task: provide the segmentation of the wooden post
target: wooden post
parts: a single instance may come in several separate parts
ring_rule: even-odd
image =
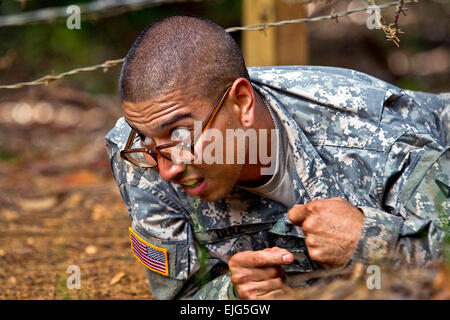
[[[244,56],[247,66],[288,65],[303,65],[308,64],[307,31],[305,23],[291,24],[267,29],[263,31],[243,31],[243,50]],[[242,25],[272,22],[283,20],[302,18],[306,16],[305,9],[305,5],[296,0],[243,0],[243,20]]]

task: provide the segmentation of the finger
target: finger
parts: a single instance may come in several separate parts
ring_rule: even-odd
[[[280,277],[280,270],[276,267],[266,267],[262,268],[245,268],[231,269],[231,281],[235,284],[241,284],[247,282],[263,281],[268,279]]]
[[[247,299],[257,299],[270,293],[271,292],[280,290],[284,289],[286,285],[285,285],[279,277],[274,279],[269,279],[264,281],[254,282],[250,282],[240,285],[236,287],[240,298]]]
[[[288,215],[289,220],[291,220],[294,225],[298,225],[300,226],[309,214],[309,212],[306,205],[295,205],[294,207],[289,210]]]
[[[250,251],[240,252],[231,257],[229,261],[229,267],[232,268],[250,268],[265,267],[289,264],[293,262],[294,258],[293,254],[285,249],[278,248],[274,247],[274,248],[256,251]]]
[[[259,301],[260,300],[296,300],[295,292],[292,290],[281,289],[273,291],[272,291],[264,295],[258,296]]]

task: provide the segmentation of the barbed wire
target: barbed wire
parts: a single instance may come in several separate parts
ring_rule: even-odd
[[[307,22],[313,22],[330,19],[337,19],[344,16],[360,12],[365,11],[371,7],[363,7],[360,8],[334,13],[333,9],[330,15],[313,17],[314,18],[303,18],[288,20],[284,20],[276,22],[255,24],[242,27],[234,27],[226,29],[227,32],[242,31],[261,31],[268,28],[280,26],[288,24],[293,24]],[[401,0],[382,4],[375,6],[381,9],[393,6],[400,5],[403,1],[404,4],[409,3],[417,3],[417,0],[405,1]]]
[[[110,68],[115,66],[125,61],[125,57],[120,59],[106,61],[101,64],[91,66],[78,68],[65,72],[61,73],[57,75],[48,75],[29,82],[22,82],[14,84],[8,85],[0,85],[0,90],[5,89],[17,89],[22,88],[26,86],[31,86],[38,85],[47,84],[52,81],[58,80],[63,78],[83,72],[87,72],[94,71],[101,69],[105,72]]]
[[[106,18],[121,14],[125,12],[133,11],[153,6],[183,2],[194,2],[205,1],[203,0],[107,0],[97,0],[91,2],[77,5],[80,9],[82,20],[91,19],[93,20],[102,18]],[[5,15],[0,15],[0,27],[21,26],[29,24],[33,24],[43,22],[54,22],[62,18],[66,18],[71,15],[67,11],[67,6],[62,7],[54,7],[41,9],[27,12]]]
[[[94,71],[101,69],[105,72],[110,68],[115,66],[123,62],[126,58],[120,58],[122,59],[108,60],[101,64],[86,67],[78,68],[56,75],[47,75],[30,82],[23,82],[7,85],[0,85],[0,90],[5,89],[17,89],[29,86],[33,86],[47,84],[52,81],[57,80],[80,73]],[[305,18],[279,21],[266,23],[254,24],[241,27],[231,27],[224,30],[230,33],[238,31],[261,31],[273,27],[277,27],[288,24],[311,22],[326,20],[339,19],[337,18],[366,10],[371,7],[365,7],[346,11],[338,12],[331,11],[330,15],[324,16],[319,16],[311,18]],[[376,5],[381,9],[402,4],[402,5],[412,3],[417,3],[417,0],[411,0],[409,1],[396,1],[387,3],[380,5]]]
[[[398,5],[396,6],[394,22],[387,25],[384,18],[380,12],[379,19],[379,28],[385,33],[386,40],[391,41],[398,47],[400,40],[399,35],[404,33],[400,28],[398,24],[400,13],[403,13],[406,17],[407,8],[404,8],[405,0],[400,0]],[[378,7],[374,0],[367,0],[368,4],[374,7]],[[414,0],[414,2],[418,2],[418,0]]]

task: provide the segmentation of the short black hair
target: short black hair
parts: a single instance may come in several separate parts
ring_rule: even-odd
[[[163,18],[145,28],[133,44],[126,57],[121,72],[119,84],[120,97],[122,101],[135,102],[140,102],[155,98],[175,87],[184,89],[192,95],[215,96],[224,90],[226,85],[230,84],[236,79],[242,77],[250,80],[242,54],[236,42],[223,28],[212,21],[205,18],[185,15],[176,15]]]

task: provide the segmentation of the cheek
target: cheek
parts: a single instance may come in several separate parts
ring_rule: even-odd
[[[207,185],[208,193],[212,193],[219,194],[223,197],[227,195],[231,191],[235,184],[240,174],[242,169],[242,165],[211,165],[207,166],[203,166],[201,170],[202,170],[203,176],[206,179],[208,186]]]
[[[204,201],[216,201],[222,199],[230,194],[240,174],[241,170],[241,165],[212,165],[207,168],[204,168],[205,175],[204,176],[207,181],[207,186]]]

